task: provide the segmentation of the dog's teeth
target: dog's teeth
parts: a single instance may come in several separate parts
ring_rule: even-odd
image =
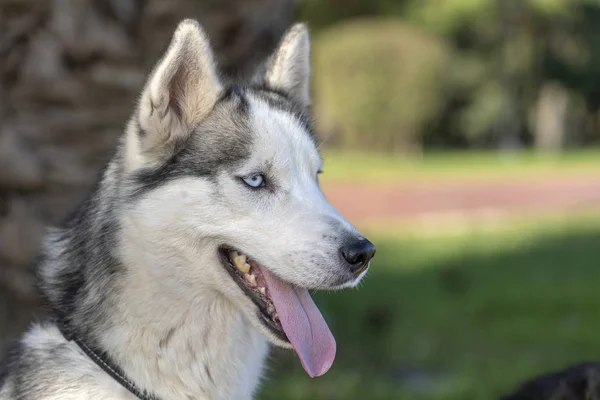
[[[244,276],[246,280],[250,285],[251,286],[256,286],[256,279],[254,275],[252,274],[245,273]]]
[[[279,321],[279,317],[276,311],[275,313],[273,313],[272,317],[274,321]]]
[[[233,259],[235,266],[241,271],[245,273],[248,273],[250,269],[250,265],[246,262],[246,255],[241,254],[233,258]]]
[[[233,260],[234,259],[238,256],[238,252],[234,250],[231,250],[230,252],[230,256]]]
[[[274,315],[272,314],[275,313],[275,309],[274,305],[269,303],[267,306],[267,310],[268,314]]]
[[[263,287],[259,287],[258,289],[259,291],[262,295],[266,295],[266,289]]]

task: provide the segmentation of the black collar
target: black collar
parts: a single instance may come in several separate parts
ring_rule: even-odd
[[[86,355],[109,375],[130,392],[141,400],[160,400],[158,397],[138,388],[125,374],[118,366],[114,364],[106,353],[100,350],[88,346],[75,332],[68,324],[65,318],[61,318],[57,313],[56,319],[57,325],[60,331],[67,341],[72,341],[77,344]]]

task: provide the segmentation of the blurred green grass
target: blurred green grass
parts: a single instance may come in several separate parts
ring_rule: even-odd
[[[385,182],[396,180],[409,182],[426,179],[482,179],[525,178],[535,176],[567,176],[575,174],[600,173],[600,149],[590,149],[559,153],[529,152],[458,152],[446,151],[441,153],[429,152],[419,156],[408,156],[376,153],[327,150],[323,152],[325,172],[322,177],[322,182],[363,180]]]
[[[534,375],[585,360],[600,359],[600,267],[600,214],[582,214],[573,216],[512,220],[492,230],[476,229],[466,233],[422,236],[409,230],[393,232],[373,231],[370,236],[378,246],[378,254],[366,279],[359,289],[330,293],[315,293],[315,298],[329,322],[338,343],[338,354],[332,369],[323,377],[311,379],[305,374],[293,352],[275,351],[265,386],[257,398],[298,400],[407,399],[413,400],[446,399],[468,400],[495,399]]]

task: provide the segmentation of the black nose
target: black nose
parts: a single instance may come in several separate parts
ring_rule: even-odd
[[[340,252],[347,263],[351,271],[355,276],[359,276],[368,267],[370,260],[374,257],[376,250],[375,246],[369,241],[363,238],[357,241],[354,241],[341,247]]]

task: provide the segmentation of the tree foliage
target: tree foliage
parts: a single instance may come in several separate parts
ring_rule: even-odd
[[[365,19],[333,27],[321,33],[318,37],[314,46],[315,80],[314,88],[316,108],[322,125],[341,134],[333,140],[345,147],[368,147],[380,149],[401,149],[418,145],[427,123],[439,116],[443,95],[443,78],[447,55],[445,45],[437,38],[398,20]]]
[[[595,141],[600,133],[597,115],[600,107],[600,0],[415,0],[393,1],[388,0],[358,1],[330,0],[326,1],[306,0],[300,14],[318,30],[327,31],[330,26],[348,25],[348,33],[354,25],[351,21],[363,15],[381,19],[386,26],[390,18],[416,27],[412,37],[429,37],[443,45],[448,55],[444,78],[432,77],[427,90],[437,93],[438,114],[432,115],[426,110],[419,110],[417,114],[429,116],[431,124],[418,124],[419,132],[410,133],[416,138],[422,138],[424,146],[502,146],[508,143],[518,146],[527,146],[542,142],[536,137],[546,134],[544,125],[534,118],[541,104],[566,104],[563,120],[565,138],[560,142],[581,145]],[[399,101],[379,107],[395,114],[402,113],[406,105],[403,94],[388,97]],[[403,58],[402,54],[393,54],[407,49],[391,46],[386,58],[396,70],[395,75],[404,73],[394,61]],[[566,98],[553,102],[545,102],[544,95],[548,86],[565,88],[556,92]],[[355,49],[357,59],[368,57],[373,49],[367,45]],[[353,96],[371,96],[375,104],[382,99],[370,92],[360,93],[367,85],[362,83]],[[405,138],[406,131],[399,130],[395,134]],[[369,117],[352,116],[367,121]],[[372,74],[376,86],[378,77]],[[422,103],[428,109],[430,103]]]

